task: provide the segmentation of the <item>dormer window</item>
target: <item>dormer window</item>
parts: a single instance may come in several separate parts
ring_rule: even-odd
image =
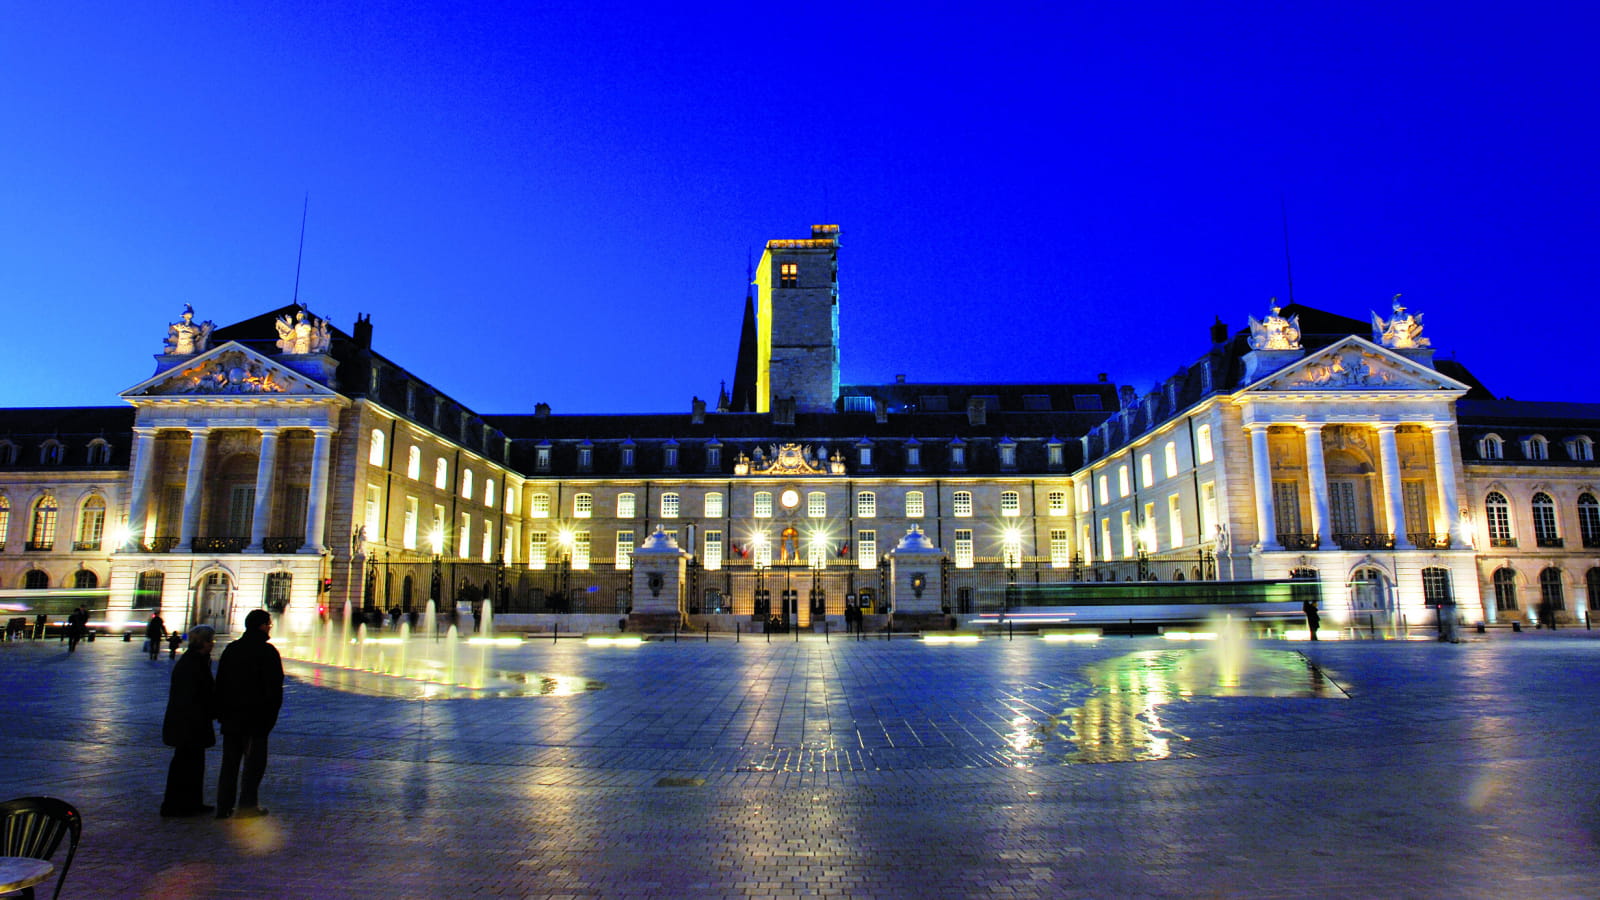
[[[97,438],[91,442],[87,449],[87,463],[92,466],[109,464],[111,457],[111,447],[109,443],[102,439]]]
[[[40,463],[44,465],[60,465],[63,459],[64,448],[60,441],[50,439],[40,446]]]
[[[0,441],[0,465],[15,465],[18,455],[18,448],[16,444],[8,440],[4,441]]]
[[[577,447],[577,467],[580,472],[588,472],[592,470],[593,464],[592,458],[593,450],[592,443],[585,441]]]
[[[913,438],[905,446],[905,465],[908,470],[917,470],[921,468],[920,457],[921,444]]]
[[[705,446],[705,471],[710,472],[715,472],[720,471],[721,467],[720,457],[722,446],[719,442],[713,441]]]
[[[951,443],[949,450],[949,461],[951,469],[959,471],[965,469],[966,465],[966,444],[958,438]]]
[[[1594,461],[1594,442],[1588,436],[1579,436],[1569,439],[1566,443],[1567,451],[1570,459],[1577,461]]]
[[[870,441],[864,440],[857,444],[858,458],[858,468],[863,471],[870,470],[873,464],[873,448]]]
[[[541,443],[535,447],[535,470],[542,473],[549,472],[551,467],[551,446],[547,440]]]
[[[1488,434],[1479,440],[1479,458],[1490,460],[1498,460],[1504,458],[1503,440],[1497,434]]]
[[[1541,435],[1533,435],[1523,440],[1523,452],[1526,459],[1533,460],[1548,460],[1548,441]]]
[[[669,440],[663,447],[663,464],[666,471],[673,472],[677,471],[679,463],[679,453],[680,445],[675,441]]]
[[[1057,438],[1052,437],[1046,445],[1047,457],[1047,467],[1052,471],[1060,471],[1065,468],[1064,457],[1064,443]]]
[[[624,442],[621,446],[621,459],[620,463],[623,471],[632,471],[635,465],[636,449],[636,445],[630,440]]]
[[[1005,438],[998,445],[1000,465],[1003,470],[1014,470],[1017,466],[1017,444],[1009,438]]]

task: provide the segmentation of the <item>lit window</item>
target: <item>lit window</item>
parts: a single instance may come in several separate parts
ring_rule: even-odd
[[[484,505],[491,508],[495,505],[496,497],[496,482],[491,478],[486,478],[484,484]]]
[[[418,501],[416,497],[406,496],[405,501],[405,508],[402,538],[403,549],[417,549],[417,543],[419,508]]]
[[[971,529],[956,529],[954,533],[954,556],[956,568],[971,568],[974,562],[973,539],[973,533]]]
[[[546,472],[550,470],[550,453],[551,447],[547,444],[541,444],[535,448],[535,467],[537,471]]]
[[[463,469],[462,474],[461,495],[463,499],[470,500],[473,498],[473,472],[469,469]]]
[[[807,516],[813,518],[820,518],[826,516],[826,496],[825,492],[819,491],[815,491],[807,493]]]
[[[1153,485],[1154,481],[1154,472],[1153,457],[1150,453],[1141,454],[1140,461],[1140,478],[1142,487],[1149,487]]]
[[[574,517],[579,518],[589,518],[592,516],[593,504],[593,498],[592,494],[586,493],[579,493],[574,496]]]
[[[384,446],[385,436],[381,429],[372,429],[369,451],[369,463],[373,465],[382,466],[384,462]]]
[[[10,504],[8,497],[0,496],[0,550],[4,550],[9,530]],[[143,540],[143,533],[133,535],[134,541]]]
[[[549,494],[545,493],[536,493],[530,496],[530,516],[534,518],[545,518],[549,517],[551,508],[551,498]]]
[[[1127,497],[1131,491],[1129,467],[1125,464],[1120,464],[1117,469],[1119,497]]]
[[[1533,494],[1532,507],[1536,542],[1542,547],[1560,546],[1561,542],[1558,533],[1554,503],[1549,495],[1543,492]]]
[[[956,491],[952,496],[952,505],[953,515],[957,517],[970,517],[972,514],[972,493],[968,491]]]
[[[1154,502],[1144,503],[1144,517],[1140,527],[1140,533],[1138,537],[1141,543],[1148,541],[1147,551],[1153,552],[1157,551],[1157,534],[1155,514],[1155,506]]]
[[[773,509],[772,502],[773,497],[771,492],[763,491],[759,491],[754,493],[753,512],[754,516],[760,518],[771,518]]]
[[[631,568],[632,558],[634,547],[634,531],[618,531],[616,535],[615,568],[619,570],[625,570]]]
[[[856,512],[856,516],[866,518],[876,516],[876,498],[874,492],[866,491],[862,491],[857,493]]]
[[[1081,511],[1087,511],[1090,507],[1090,490],[1088,481],[1077,483],[1078,501],[1078,506]]]
[[[616,506],[616,514],[618,518],[633,518],[636,514],[636,494],[629,492],[618,494]]]
[[[420,447],[414,445],[408,448],[407,461],[407,477],[414,480],[420,480],[421,461],[422,455]]]
[[[486,563],[492,561],[493,543],[493,524],[486,521],[484,526],[482,550],[482,561]]]
[[[1181,505],[1180,494],[1171,494],[1168,499],[1169,530],[1171,546],[1175,548],[1184,545],[1181,512]]]
[[[591,470],[592,466],[592,455],[593,451],[592,446],[586,445],[581,445],[578,449],[578,460],[577,464],[580,471],[587,472]]]
[[[765,532],[759,532],[753,537],[754,559],[754,566],[758,568],[769,568],[771,564],[771,543]]]
[[[448,532],[445,508],[442,504],[435,504],[433,508],[433,524],[430,536],[430,548],[434,554],[442,554],[444,549],[447,545],[447,537]]]
[[[1163,447],[1164,467],[1165,477],[1169,478],[1174,477],[1178,474],[1178,468],[1177,447],[1175,441],[1167,441]]]
[[[666,492],[661,495],[660,508],[660,515],[664,518],[677,518],[679,514],[680,504],[680,495],[675,492]]]
[[[106,503],[104,498],[96,494],[89,497],[84,503],[80,512],[78,537],[74,550],[99,550],[102,541],[106,510]]]
[[[1020,566],[1022,553],[1020,532],[1013,530],[1007,530],[1002,537],[1002,564],[1008,568],[1015,568]]]
[[[591,533],[587,531],[575,532],[572,550],[572,568],[578,570],[586,570],[590,568],[591,554]]]
[[[1103,517],[1101,520],[1101,554],[1102,558],[1109,561],[1113,559],[1111,527],[1111,521],[1109,517]]]
[[[905,496],[905,513],[907,517],[919,518],[925,515],[925,494],[921,491],[909,491]]]
[[[1490,492],[1485,499],[1485,513],[1491,547],[1512,547],[1517,546],[1512,533],[1509,515],[1509,505],[1504,495],[1498,492]]]
[[[1202,464],[1210,463],[1213,459],[1212,430],[1209,424],[1197,426],[1195,433],[1197,463]]]
[[[705,570],[720,570],[723,557],[722,532],[718,530],[707,530],[704,534],[704,544],[703,561]]]
[[[1132,512],[1124,509],[1121,513],[1122,558],[1130,558],[1134,556],[1134,533],[1131,520]]]
[[[370,541],[381,541],[383,536],[383,523],[381,499],[382,495],[381,489],[378,485],[368,484],[366,491],[365,516],[365,538]]]
[[[1200,498],[1201,535],[1197,536],[1200,541],[1210,540],[1215,533],[1218,520],[1218,513],[1215,486],[1214,482],[1207,482],[1201,485]]]
[[[1577,506],[1580,529],[1580,535],[1584,548],[1600,547],[1600,505],[1593,494],[1585,492],[1578,497]],[[0,538],[2,544],[4,538]]]
[[[1051,491],[1047,494],[1047,507],[1049,515],[1056,516],[1067,515],[1067,491],[1057,490]]]
[[[448,462],[442,457],[436,459],[434,484],[437,489],[446,489],[448,482]]]
[[[708,492],[704,498],[704,516],[708,518],[721,518],[724,514],[724,496],[719,492]]]
[[[470,514],[464,513],[461,516],[461,523],[458,533],[458,542],[457,555],[463,559],[470,558],[472,537],[471,531],[472,519]]]
[[[1108,476],[1103,473],[1097,477],[1098,499],[1101,505],[1109,503],[1109,491]]]
[[[798,286],[798,264],[793,262],[785,262],[780,264],[780,277],[779,286],[783,288],[794,288]]]
[[[534,569],[545,569],[547,566],[548,536],[547,532],[537,531],[530,533],[529,554],[530,567]]]
[[[1065,568],[1070,566],[1070,554],[1068,542],[1068,532],[1066,528],[1049,530],[1049,548],[1052,568]]]
[[[1080,546],[1082,550],[1085,564],[1093,564],[1093,542],[1091,529],[1091,525],[1085,524],[1082,528],[1081,541]]]
[[[1000,508],[1002,516],[1013,517],[1020,515],[1020,496],[1019,492],[1013,491],[1003,491],[1000,495]]]
[[[858,458],[859,466],[864,469],[872,466],[872,446],[869,444],[862,444],[858,446]]]

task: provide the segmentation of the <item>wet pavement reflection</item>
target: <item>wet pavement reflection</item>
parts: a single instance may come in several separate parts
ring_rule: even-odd
[[[605,689],[602,681],[579,677],[516,671],[490,670],[481,673],[477,684],[465,685],[317,663],[287,657],[283,662],[286,675],[312,686],[367,696],[412,700],[479,699],[548,696],[568,696]]]

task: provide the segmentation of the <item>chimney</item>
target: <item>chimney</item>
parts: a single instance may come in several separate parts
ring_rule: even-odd
[[[1108,379],[1108,373],[1102,372],[1098,374],[1098,383],[1106,383]]]
[[[970,426],[981,426],[986,425],[987,417],[987,405],[982,397],[969,397],[967,404],[967,414]]]
[[[704,424],[706,412],[706,401],[696,396],[692,400],[692,404],[691,423],[697,425]]]
[[[353,339],[358,349],[370,350],[372,343],[372,327],[370,314],[364,315],[358,313],[353,332]]]
[[[906,384],[906,374],[897,374],[895,377],[895,384]]]
[[[795,420],[796,400],[792,397],[774,399],[773,405],[773,424],[783,426],[794,426]]]
[[[887,422],[888,415],[887,412],[887,403],[885,399],[876,397],[874,405],[875,421],[879,424],[883,424]]]
[[[1210,327],[1210,333],[1212,344],[1220,344],[1227,341],[1229,334],[1229,327],[1217,315],[1214,322]]]
[[[550,414],[550,407],[548,403],[541,402],[536,404],[534,414],[536,419],[547,419]]]

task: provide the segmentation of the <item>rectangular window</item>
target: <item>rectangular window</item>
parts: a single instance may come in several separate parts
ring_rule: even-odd
[[[909,491],[905,496],[905,513],[907,517],[919,518],[925,515],[925,497],[923,491]]]
[[[972,568],[974,564],[973,531],[969,529],[957,529],[954,533],[954,551],[955,567],[960,568]]]
[[[1129,468],[1126,464],[1121,464],[1117,467],[1118,485],[1119,497],[1127,497],[1131,492],[1131,488]]]
[[[724,516],[724,499],[722,494],[718,492],[708,492],[704,498],[704,516],[708,518],[719,518]]]
[[[1109,492],[1108,475],[1103,473],[1098,476],[1097,482],[1098,494],[1098,500],[1101,505],[1109,503]]]
[[[446,537],[448,532],[445,508],[442,504],[435,504],[433,508],[433,519],[429,538],[431,551],[437,555],[442,554],[448,545]]]
[[[365,510],[365,538],[370,541],[382,541],[383,533],[382,508],[381,504],[382,490],[378,485],[369,484],[366,489]]]
[[[578,449],[578,460],[577,464],[580,471],[587,472],[591,470],[592,466],[592,447],[588,446],[580,446]]]
[[[1181,509],[1181,500],[1179,494],[1171,494],[1168,499],[1169,535],[1170,544],[1174,548],[1183,546],[1184,542]]]
[[[664,468],[670,471],[676,470],[678,466],[678,456],[679,448],[675,446],[667,446],[663,448],[664,464]]]
[[[255,487],[236,486],[231,490],[228,522],[229,536],[237,538],[250,536],[255,496]],[[92,540],[99,542],[98,533]],[[103,520],[103,511],[99,512]],[[91,540],[86,536],[83,540]]]
[[[1301,526],[1298,483],[1293,481],[1273,481],[1273,498],[1276,528],[1279,536],[1290,534],[1300,534],[1303,530]]]
[[[1424,591],[1425,604],[1430,607],[1435,607],[1452,604],[1449,575],[1449,571],[1441,567],[1429,567],[1422,570],[1422,580]]]
[[[1100,522],[1101,538],[1101,558],[1110,562],[1114,557],[1112,543],[1112,536],[1111,519],[1103,516]]]
[[[1202,533],[1196,538],[1202,541],[1210,540],[1214,536],[1218,520],[1217,500],[1214,482],[1206,482],[1201,485],[1200,496],[1200,520]]]
[[[530,498],[530,516],[534,518],[545,518],[549,517],[551,506],[551,498],[549,494],[541,493],[535,493]]]
[[[530,532],[529,553],[530,568],[541,570],[547,568],[548,534],[542,531]]]
[[[1201,425],[1196,428],[1195,435],[1197,463],[1204,464],[1212,462],[1213,458],[1212,433],[1211,425]]]
[[[580,493],[575,495],[574,500],[574,517],[579,518],[590,518],[592,515],[593,503],[593,498],[591,494],[587,493]]]
[[[856,553],[858,567],[864,569],[871,569],[876,567],[878,562],[878,556],[875,530],[858,530],[857,535]]]
[[[1052,568],[1066,568],[1070,566],[1070,555],[1068,541],[1068,531],[1064,528],[1049,530],[1049,548]]]
[[[619,494],[617,498],[617,518],[633,518],[636,514],[636,495],[630,492]]]
[[[1015,517],[1020,515],[1020,493],[1015,491],[1003,491],[1000,496],[1000,512],[1003,517]]]
[[[1163,447],[1164,467],[1165,477],[1169,478],[1174,477],[1178,474],[1177,448],[1175,441],[1167,441]]]
[[[482,554],[481,558],[483,562],[487,563],[492,561],[494,528],[492,523],[486,521],[484,527],[483,535]]]
[[[1138,540],[1145,545],[1146,552],[1156,552],[1158,548],[1158,533],[1155,515],[1155,502],[1146,502],[1143,509],[1144,520],[1139,523],[1138,533]]]
[[[798,286],[798,264],[793,262],[785,262],[780,264],[780,273],[779,286],[783,288],[794,288]]]
[[[1406,530],[1411,533],[1432,533],[1432,525],[1428,513],[1425,484],[1421,481],[1402,481],[1403,504],[1406,526]]]
[[[434,486],[441,490],[447,488],[448,470],[448,462],[442,457],[436,460]]]
[[[474,479],[473,472],[469,469],[462,469],[461,495],[464,500],[472,500],[474,495]]]
[[[759,568],[769,568],[771,564],[771,544],[765,533],[756,534],[754,542],[754,565]]]
[[[821,518],[826,516],[826,496],[825,492],[819,491],[808,492],[807,499],[807,516],[811,518]]]
[[[1056,491],[1050,491],[1047,495],[1047,507],[1049,515],[1054,516],[1062,516],[1067,514],[1067,491],[1058,490]]]
[[[407,495],[405,499],[405,507],[402,542],[404,549],[416,550],[417,546],[419,509],[418,499]]]
[[[1124,509],[1121,514],[1122,558],[1132,558],[1135,554],[1134,537],[1135,537],[1131,519],[1132,512]]]
[[[953,494],[952,501],[952,507],[954,516],[959,517],[970,517],[972,514],[972,496],[971,492],[965,491],[958,491]]]
[[[858,492],[856,515],[863,518],[875,517],[876,511],[876,498],[874,492],[866,491]]]
[[[420,480],[421,460],[421,451],[419,447],[414,445],[408,448],[407,467],[407,477],[413,480]]]
[[[470,551],[472,539],[471,528],[472,521],[470,514],[463,513],[461,517],[461,526],[458,533],[458,542],[457,555],[463,559],[470,558]]]
[[[754,494],[753,507],[753,516],[760,518],[770,518],[772,515],[772,493],[764,491],[759,491]]]
[[[496,501],[496,482],[491,478],[486,478],[484,484],[484,504],[486,507],[493,508]]]
[[[617,531],[616,537],[615,567],[619,570],[626,570],[631,568],[631,559],[634,548],[634,531]]]
[[[661,495],[660,513],[663,518],[677,518],[679,514],[680,502],[680,495],[675,492],[668,492]]]
[[[1091,526],[1088,524],[1083,524],[1081,531],[1081,539],[1080,546],[1083,552],[1083,562],[1087,565],[1092,565],[1094,556],[1093,551],[1093,540]]]
[[[1143,453],[1140,458],[1140,471],[1141,485],[1144,487],[1149,487],[1153,485],[1154,479],[1154,471],[1153,456],[1149,453]]]
[[[718,471],[720,468],[720,447],[714,446],[708,446],[706,449],[706,465],[707,471]]]
[[[1090,509],[1091,503],[1091,497],[1090,488],[1088,482],[1084,481],[1077,484],[1078,500],[1078,505],[1080,512],[1086,512]]]
[[[591,533],[587,531],[580,531],[575,533],[572,555],[572,568],[576,570],[586,570],[590,568],[591,556]]]
[[[705,570],[720,570],[723,558],[722,532],[718,530],[707,530],[704,534],[704,543],[703,562]]]

